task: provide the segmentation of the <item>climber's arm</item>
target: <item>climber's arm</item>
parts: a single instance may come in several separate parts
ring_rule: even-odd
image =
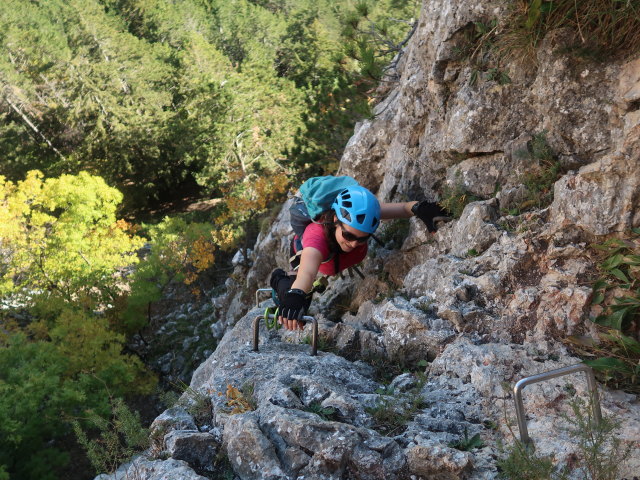
[[[311,247],[307,247],[302,250],[300,262],[296,275],[296,279],[291,288],[296,288],[302,290],[308,294],[311,290],[314,282],[323,259],[322,254],[318,249]]]
[[[447,210],[443,208],[436,202],[425,201],[419,202],[415,201],[398,203],[381,203],[381,219],[386,219],[407,218],[415,216],[424,222],[429,232],[432,233],[436,231],[437,227],[435,223],[436,220],[445,221],[451,220],[451,215]]]
[[[411,218],[414,214],[411,209],[418,202],[414,201],[409,202],[393,203],[381,203],[381,219]]]

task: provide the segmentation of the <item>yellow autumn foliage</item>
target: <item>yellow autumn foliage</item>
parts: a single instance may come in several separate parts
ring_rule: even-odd
[[[40,171],[29,171],[25,180],[14,183],[0,176],[0,295],[31,295],[45,292],[60,295],[68,301],[86,294],[97,300],[111,297],[118,288],[115,272],[138,262],[135,251],[142,246],[144,240],[132,233],[130,224],[116,218],[116,211],[122,200],[122,193],[107,185],[103,179],[85,172],[46,179]]]

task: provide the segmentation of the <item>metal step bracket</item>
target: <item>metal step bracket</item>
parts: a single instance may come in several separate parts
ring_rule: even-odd
[[[595,377],[592,369],[588,366],[584,364],[578,364],[561,368],[524,378],[517,382],[513,389],[516,412],[521,441],[524,445],[531,444],[532,441],[528,434],[528,432],[522,396],[522,392],[526,386],[543,381],[579,372],[583,372],[586,374],[588,387],[590,394],[590,401],[593,412],[593,417],[595,425],[599,425],[602,419],[600,403]]]
[[[255,293],[256,307],[258,307],[260,302],[259,299],[259,295],[260,293],[264,293],[268,292],[270,296],[271,295],[272,289],[270,288],[258,288]]]
[[[259,328],[260,320],[267,318],[271,320],[277,321],[277,317],[273,314],[267,314],[266,316],[263,314],[256,317],[253,322],[253,351],[258,352],[259,350]],[[312,326],[311,353],[312,356],[317,356],[317,347],[318,329],[318,325],[317,321],[314,317],[308,316],[303,316],[300,321],[305,323],[312,322]]]

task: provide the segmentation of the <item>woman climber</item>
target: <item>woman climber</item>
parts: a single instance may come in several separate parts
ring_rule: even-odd
[[[374,195],[363,186],[356,185],[345,188],[337,195],[329,210],[323,213],[315,220],[307,225],[302,236],[296,235],[291,243],[292,263],[294,271],[288,274],[281,269],[276,269],[271,276],[270,284],[277,296],[277,301],[279,305],[278,322],[289,330],[302,329],[304,324],[299,320],[309,308],[313,285],[318,273],[329,276],[334,275],[361,262],[365,258],[368,248],[367,243],[380,224],[380,220],[388,219],[407,218],[416,216],[424,222],[429,232],[436,232],[435,220],[448,214],[437,203],[425,201],[420,202],[386,203],[380,204]]]

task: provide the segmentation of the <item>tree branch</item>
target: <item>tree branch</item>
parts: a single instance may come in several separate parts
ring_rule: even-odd
[[[13,102],[9,98],[8,94],[5,91],[4,99],[11,108],[23,121],[28,127],[50,147],[62,160],[66,162],[66,158],[53,144],[37,127],[21,109]],[[5,85],[5,90],[7,88]]]

